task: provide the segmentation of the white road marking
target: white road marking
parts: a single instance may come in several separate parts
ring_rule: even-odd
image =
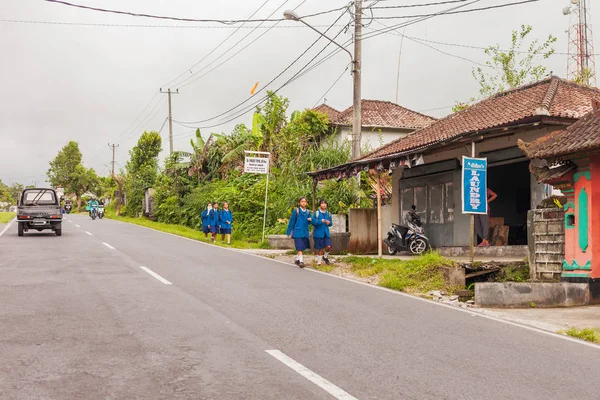
[[[0,233],[0,236],[2,236],[9,228],[16,219],[17,218],[13,218],[7,225]]]
[[[166,285],[171,285],[173,284],[169,281],[165,279],[145,266],[141,266],[140,268],[155,278],[161,282]]]
[[[72,223],[72,220],[68,220],[69,223]]]
[[[92,236],[92,233],[91,233],[87,231],[85,231],[85,233],[91,236]]]
[[[103,242],[101,243],[110,249],[113,250],[115,250],[115,248],[109,244],[105,242]]]
[[[78,228],[82,227],[81,226],[76,224],[75,226]]]
[[[299,374],[315,384],[330,394],[337,399],[342,400],[357,400],[357,399],[335,385],[315,373],[278,350],[266,350],[266,352]]]
[[[405,293],[382,287],[340,276],[335,275],[320,271],[307,268],[302,271],[307,271],[327,276],[330,278],[343,280],[351,283],[368,287],[372,289],[384,291],[395,295],[404,297],[412,300],[424,302],[434,306],[443,307],[458,312],[466,313],[472,316],[479,316],[486,319],[525,329],[534,332],[571,342],[590,347],[600,351],[600,345],[589,342],[528,325],[507,320],[477,312],[437,302]],[[188,238],[151,228],[120,221],[112,220],[115,222],[153,231],[166,235],[172,236],[206,246],[215,247],[209,243],[204,242]],[[255,254],[236,249],[223,247],[219,247],[220,250],[235,252],[249,256],[288,266],[289,267],[294,265],[287,262],[279,260],[271,259]]]

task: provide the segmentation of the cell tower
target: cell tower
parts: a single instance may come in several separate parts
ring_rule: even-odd
[[[563,14],[570,16],[570,25],[568,33],[568,57],[567,78],[591,86],[596,86],[595,56],[594,57],[593,39],[590,14],[590,6],[591,0],[570,0],[571,5],[563,9]]]

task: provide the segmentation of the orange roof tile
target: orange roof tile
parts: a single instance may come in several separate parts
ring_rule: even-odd
[[[425,127],[436,121],[436,119],[432,117],[410,110],[399,105],[388,101],[370,100],[362,100],[361,105],[362,125],[367,127],[417,129]],[[352,124],[354,108],[350,107],[341,112],[335,120],[329,121],[336,125],[341,125],[348,126]]]

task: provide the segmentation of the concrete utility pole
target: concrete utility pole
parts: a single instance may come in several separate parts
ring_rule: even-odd
[[[302,23],[337,46],[344,51],[350,56],[353,67],[352,73],[353,75],[353,111],[352,134],[352,159],[360,158],[361,152],[361,130],[362,126],[361,93],[361,70],[362,48],[362,0],[355,0],[355,18],[354,47],[354,55],[345,47],[336,42],[305,21],[297,14],[291,10],[285,11],[283,15],[288,20],[297,21]]]
[[[174,153],[173,152],[173,135],[172,116],[172,106],[171,95],[174,94],[179,94],[178,88],[175,92],[172,92],[170,88],[165,92],[164,92],[161,87],[160,92],[161,93],[165,94],[164,93],[168,94],[168,98],[169,114],[168,118],[169,122],[169,134],[170,154]]]
[[[361,70],[362,48],[362,0],[355,0],[355,20],[354,43],[354,62],[353,80],[354,84],[353,93],[353,113],[354,111],[352,130],[352,158],[355,159],[359,158],[361,154],[361,139],[362,121],[361,98]]]
[[[111,173],[111,177],[114,177],[115,175],[115,149],[119,147],[119,145],[117,144],[113,144],[111,145],[110,143],[108,144],[109,148],[112,148],[112,164]]]

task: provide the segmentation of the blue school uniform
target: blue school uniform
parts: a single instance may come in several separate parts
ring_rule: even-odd
[[[209,211],[210,210],[206,209],[201,213],[202,225],[202,231],[205,233],[209,233],[210,231],[209,224],[210,226],[209,217]]]
[[[309,233],[309,223],[308,218],[312,217],[310,210],[303,210],[298,207],[292,213],[287,230],[287,236],[291,235],[294,240],[295,246],[297,251],[303,251],[310,248]]]
[[[331,225],[332,221],[332,215],[327,211],[324,212],[318,209],[313,215],[313,224],[315,228],[313,233],[314,241],[314,248],[320,250],[332,246],[330,231],[330,226],[323,222],[323,220],[329,221]]]
[[[210,227],[210,232],[213,233],[218,233],[219,231],[220,218],[219,217],[220,212],[217,210],[212,209],[209,213],[208,218],[208,223]]]
[[[221,228],[220,227],[221,233],[222,234],[231,234],[231,225],[233,220],[232,213],[230,210],[221,210],[219,216]]]

